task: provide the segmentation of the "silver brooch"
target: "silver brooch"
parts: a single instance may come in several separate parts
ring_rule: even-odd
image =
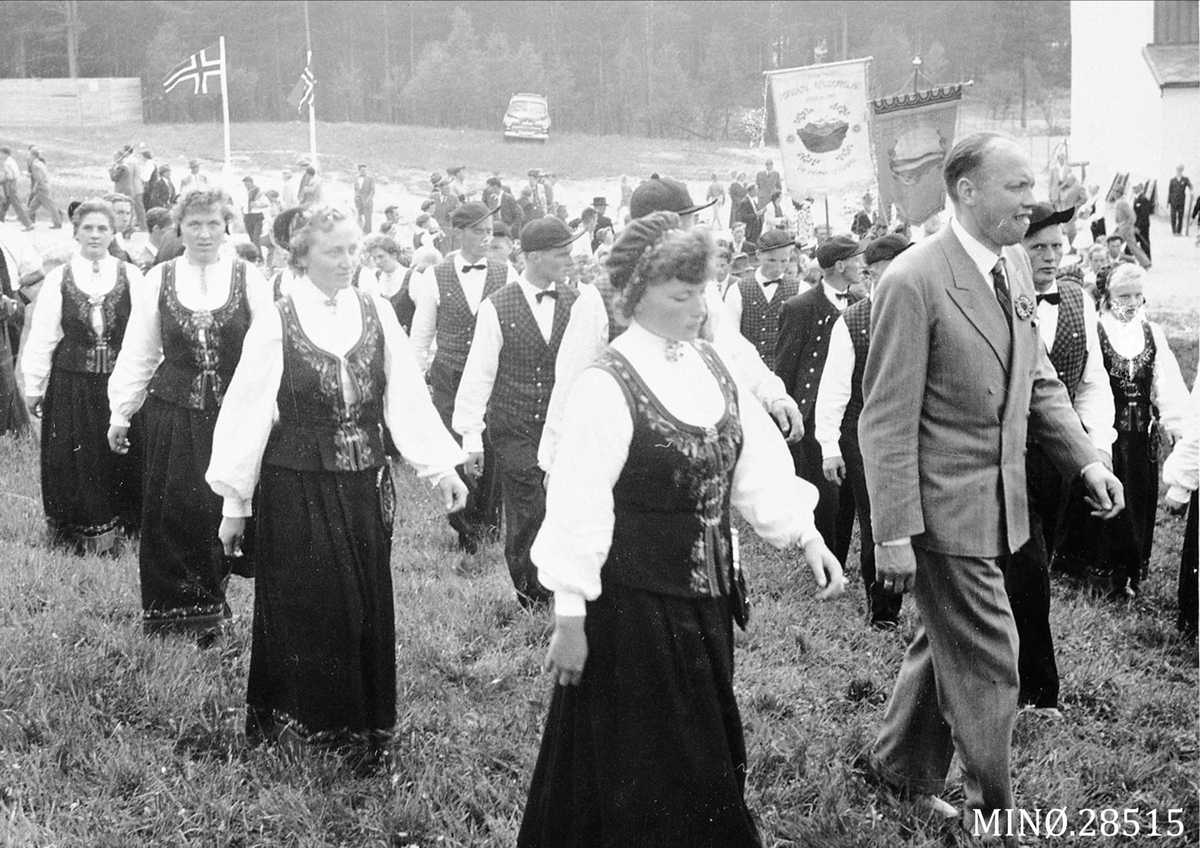
[[[1027,294],[1019,294],[1015,301],[1016,315],[1022,320],[1027,320],[1035,313],[1035,303]]]
[[[675,362],[679,360],[683,352],[683,343],[677,340],[667,338],[665,346],[665,356],[668,362]]]

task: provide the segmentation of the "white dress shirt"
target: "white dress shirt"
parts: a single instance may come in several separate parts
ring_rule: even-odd
[[[1163,482],[1170,486],[1166,496],[1177,503],[1187,503],[1192,492],[1200,487],[1200,394],[1200,382],[1191,391],[1188,401],[1187,417],[1184,423],[1182,438],[1176,443],[1170,455],[1163,464],[1162,475]]]
[[[1122,324],[1107,310],[1100,316],[1099,323],[1103,327],[1114,350],[1123,357],[1131,359],[1141,353],[1145,347],[1143,324],[1149,325],[1156,349],[1153,369],[1152,398],[1160,413],[1159,424],[1177,438],[1183,434],[1188,408],[1188,391],[1184,382],[1176,359],[1160,326],[1156,323],[1145,319],[1143,309],[1130,322]]]
[[[233,517],[251,515],[251,501],[259,476],[263,454],[278,413],[276,401],[283,372],[282,317],[276,308],[258,314],[245,338],[242,358],[228,389],[214,432],[212,455],[206,478],[213,491],[224,499],[223,515]],[[420,477],[434,485],[452,474],[465,456],[442,424],[412,354],[411,347],[389,304],[376,296],[374,302],[384,336],[386,390],[384,396],[384,418],[396,446]],[[345,355],[360,341],[363,320],[356,293],[349,286],[338,291],[333,298],[336,306],[328,306],[329,297],[303,276],[293,285],[291,296],[302,329],[315,346],[339,358],[344,386],[353,385],[347,376]]]
[[[44,397],[51,369],[54,352],[64,336],[62,325],[62,280],[66,264],[53,269],[47,276],[35,300],[29,335],[21,353],[21,367],[25,382],[25,394],[29,397]],[[116,285],[120,261],[108,254],[94,263],[77,255],[69,261],[76,285],[89,298],[100,302]],[[142,284],[142,276],[136,267],[126,264],[125,268],[131,290]]]
[[[615,377],[602,369],[586,369],[571,388],[564,416],[561,443],[548,484],[546,517],[530,552],[542,585],[555,594],[556,615],[585,616],[587,601],[599,597],[601,590],[600,572],[611,545],[614,522],[613,488],[626,462],[633,434],[633,422],[625,396]],[[744,443],[732,480],[732,505],[764,540],[780,549],[818,539],[811,514],[818,498],[814,486],[792,475],[790,453],[777,428],[759,404],[746,401],[747,389],[739,382],[740,412]],[[711,427],[719,421],[725,409],[721,388],[694,346],[685,345],[676,361],[666,359],[664,339],[645,330],[636,321],[611,344],[628,360],[668,412],[692,426]]]
[[[1098,315],[1093,300],[1085,292],[1083,299],[1083,316],[1087,358],[1083,375],[1076,390],[1073,405],[1093,444],[1100,451],[1111,456],[1113,444],[1116,438],[1114,405],[1108,374],[1105,368],[1097,330]],[[1048,353],[1052,350],[1057,331],[1059,306],[1044,300],[1036,305],[1040,336]],[[1056,281],[1043,293],[1050,294],[1060,292]]]
[[[831,330],[827,359],[821,375],[815,408],[815,437],[821,447],[823,459],[828,460],[841,457],[840,442],[842,422],[852,393],[852,379],[856,361],[856,354],[845,318],[839,315]]]
[[[608,314],[599,291],[590,286],[583,285],[572,309],[572,317],[562,339],[556,361],[555,381],[538,454],[539,466],[546,472],[551,471],[566,404],[566,396],[574,382],[608,345],[609,329]],[[796,406],[779,377],[766,366],[754,345],[742,336],[739,325],[731,321],[715,281],[711,281],[704,292],[707,311],[706,330],[719,354],[736,379],[745,384],[751,394],[767,409],[777,401]],[[588,289],[592,290],[594,297],[586,294]],[[577,320],[577,312],[585,313]]]
[[[725,307],[732,321],[733,326],[740,331],[744,304],[740,286],[732,283],[725,291],[724,298]],[[763,274],[761,270],[756,270],[754,280],[758,285],[768,303],[772,302],[779,291],[782,281],[775,279],[773,285],[764,285],[769,281]]]
[[[43,265],[41,256],[34,248],[27,237],[13,226],[0,223],[0,257],[5,263],[9,273],[11,287],[15,295],[21,286],[20,281],[22,277],[42,270]]]
[[[381,269],[365,269],[360,276],[359,284],[360,290],[389,299],[399,291],[408,269],[399,263],[391,273],[386,272]]]
[[[110,423],[115,426],[129,427],[130,419],[143,405],[149,383],[163,359],[163,352],[159,306],[163,272],[169,262],[152,267],[141,284],[131,288],[131,314],[121,351],[109,380]],[[186,255],[174,260],[177,297],[182,306],[193,311],[216,311],[226,304],[230,297],[231,279],[234,256],[223,250],[216,262],[202,269],[189,261]],[[254,265],[246,263],[246,285],[247,297],[252,319],[265,311],[274,311],[271,287]]]
[[[475,332],[455,401],[452,422],[453,429],[462,437],[463,449],[469,453],[483,452],[482,434],[485,428],[485,415],[498,371],[499,359],[503,345],[503,334],[494,303],[489,297],[480,305],[477,316]],[[533,314],[544,341],[549,343],[552,332],[556,299],[552,297],[537,298],[538,293],[543,291],[521,277],[518,284]],[[545,290],[555,290],[554,283]]]

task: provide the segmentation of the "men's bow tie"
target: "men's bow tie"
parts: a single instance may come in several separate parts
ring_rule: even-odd
[[[764,287],[772,286],[780,284],[783,281],[780,279],[774,279],[772,280],[764,281],[760,284]]]
[[[840,300],[844,301],[848,300],[848,294],[845,292],[833,292],[834,296]]]
[[[548,297],[556,300],[558,295],[558,290],[548,289],[537,292],[535,296],[537,303],[541,303],[543,299]]]
[[[486,263],[476,264],[466,265],[462,266],[462,272],[465,273],[476,270],[486,270],[487,268]]]
[[[1053,293],[1040,294],[1036,294],[1036,300],[1039,305],[1044,301],[1054,305],[1059,305],[1061,300],[1061,292],[1051,292]]]

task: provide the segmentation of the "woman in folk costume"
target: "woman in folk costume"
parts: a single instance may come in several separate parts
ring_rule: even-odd
[[[454,470],[465,458],[435,410],[407,339],[386,299],[351,287],[361,233],[352,211],[320,205],[303,213],[291,238],[290,261],[297,276],[289,292],[253,324],[217,426],[208,483],[225,500],[219,534],[227,553],[236,557],[257,486],[256,588],[248,694],[247,736],[253,741],[299,740],[347,746],[371,765],[388,760],[387,742],[396,717],[395,638],[390,558],[395,497],[384,447],[385,422],[403,457],[435,488],[449,512],[463,507],[467,489]]]
[[[712,347],[698,338],[705,317],[704,290],[710,277],[712,246],[704,231],[682,231],[676,214],[659,211],[631,223],[614,247],[607,268],[632,324],[571,389],[561,443],[549,482],[547,516],[531,552],[542,584],[554,593],[556,619],[545,664],[556,684],[518,842],[518,846],[759,846],[759,835],[743,797],[746,768],[745,742],[733,688],[733,620],[744,623],[743,591],[731,530],[731,508],[736,508],[765,540],[781,548],[800,547],[824,599],[842,592],[843,572],[813,526],[814,487],[778,469],[790,467],[787,446],[762,408],[733,378]]]
[[[135,266],[119,261],[107,252],[116,228],[114,209],[105,201],[93,198],[77,206],[72,217],[78,251],[69,262],[51,271],[39,292],[21,362],[28,408],[33,416],[41,418],[41,481],[43,505],[51,538],[86,554],[113,551],[119,527],[136,527],[141,479],[136,454],[117,455],[110,452],[106,436],[109,423],[108,382],[124,337],[131,310],[131,290],[142,286],[142,276]]]
[[[1176,359],[1160,326],[1145,317],[1144,270],[1133,263],[1122,263],[1112,272],[1099,319],[1100,345],[1115,401],[1117,438],[1113,448],[1113,470],[1124,486],[1126,509],[1112,521],[1094,521],[1088,525],[1097,540],[1097,564],[1101,573],[1111,576],[1114,596],[1134,597],[1139,593],[1141,575],[1148,570],[1153,541],[1158,493],[1159,445],[1164,436],[1170,445],[1182,435],[1189,397]]]
[[[143,503],[139,554],[144,628],[149,633],[175,633],[197,636],[201,644],[211,644],[229,614],[224,592],[233,563],[221,556],[215,533],[221,517],[221,501],[203,481],[212,448],[212,430],[242,350],[243,339],[253,317],[271,307],[270,288],[256,269],[222,247],[226,227],[236,213],[222,190],[200,187],[187,190],[172,211],[186,249],[183,256],[152,268],[142,285],[133,288],[130,323],[107,390],[111,411],[108,439],[113,452],[128,452],[130,418],[141,409],[145,436],[143,448]]]

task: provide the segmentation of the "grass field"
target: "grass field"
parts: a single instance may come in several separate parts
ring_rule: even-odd
[[[141,636],[136,556],[77,558],[46,548],[43,539],[34,442],[8,439],[0,447],[0,767],[0,845],[59,846],[512,846],[551,692],[539,668],[550,625],[548,617],[524,613],[512,600],[499,546],[487,550],[488,573],[470,580],[453,575],[452,534],[414,478],[402,473],[393,563],[397,617],[399,704],[395,775],[361,780],[333,758],[248,748],[241,730],[248,659],[252,583],[234,577],[230,598],[237,617],[224,647],[202,653],[186,643]],[[908,615],[900,632],[887,635],[865,628],[863,592],[852,553],[847,594],[835,603],[815,603],[801,563],[765,548],[747,532],[747,560],[756,607],[751,629],[738,637],[737,688],[750,746],[749,800],[769,846],[884,848],[969,844],[958,831],[872,790],[850,769],[854,755],[875,729],[913,624]],[[1055,583],[1053,615],[1066,716],[1060,723],[1023,716],[1014,735],[1017,804],[1025,809],[1063,807],[1077,823],[1083,809],[1137,808],[1144,827],[1153,809],[1164,824],[1170,809],[1181,809],[1187,834],[1178,838],[1098,840],[1100,844],[1194,845],[1200,835],[1197,795],[1197,657],[1195,645],[1179,641],[1173,629],[1181,520],[1162,515],[1151,577],[1136,603],[1117,606],[1068,583]],[[1051,844],[1098,844],[1083,838]]]

